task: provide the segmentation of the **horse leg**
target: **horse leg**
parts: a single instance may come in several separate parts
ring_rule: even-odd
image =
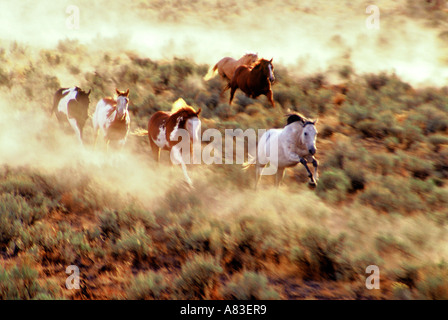
[[[310,178],[310,182],[308,183],[312,186],[315,186],[316,184],[316,182],[307,164],[307,162],[304,158],[300,158],[300,163],[304,166],[308,173],[308,177]]]
[[[278,188],[280,184],[283,179],[285,170],[284,168],[278,168],[275,176],[275,186]]]
[[[150,145],[153,158],[158,164],[160,160],[160,149],[155,143],[152,139],[153,138],[149,137]]]
[[[230,106],[232,102],[234,97],[235,92],[238,87],[233,85],[231,85],[231,90],[229,104]]]
[[[187,173],[186,166],[186,164],[184,163],[182,155],[179,149],[180,149],[179,147],[175,146],[174,146],[171,151],[172,151],[172,155],[175,160],[181,165],[185,180],[192,188],[193,184],[190,178]]]
[[[269,90],[266,95],[266,96],[268,100],[271,104],[274,109],[275,107],[275,103],[273,99],[273,94],[272,90]]]
[[[312,158],[312,162],[314,169],[314,177],[315,183],[317,183],[318,177],[318,170],[317,172],[318,166],[318,162],[313,156]]]
[[[75,118],[68,118],[69,123],[73,130],[74,130],[79,142],[80,142],[81,146],[83,146],[82,135],[80,129],[78,127],[77,122]]]

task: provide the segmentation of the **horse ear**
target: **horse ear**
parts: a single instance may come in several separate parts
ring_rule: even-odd
[[[93,89],[89,89],[89,91],[87,93],[88,97],[89,96],[92,90]]]
[[[116,89],[116,94],[119,95],[120,95],[120,92],[116,87],[115,91]]]
[[[196,113],[197,116],[201,113],[202,109],[200,107]]]
[[[129,88],[128,88],[125,94],[127,97],[129,94]]]
[[[273,59],[274,58],[271,58],[270,63],[272,63]]]
[[[313,121],[313,125],[317,124],[318,123],[318,119],[317,119]]]

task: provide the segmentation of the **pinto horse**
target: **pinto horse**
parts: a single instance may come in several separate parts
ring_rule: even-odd
[[[129,97],[129,90],[121,92],[116,88],[117,99],[115,100],[111,98],[104,98],[99,101],[92,119],[95,136],[95,146],[97,141],[99,128],[100,129],[106,142],[106,149],[108,146],[110,141],[117,141],[119,146],[123,148],[126,142],[130,127],[130,118],[128,110]]]
[[[201,122],[198,116],[201,111],[200,107],[197,112],[191,107],[187,105],[183,99],[179,99],[174,104],[171,112],[158,111],[151,116],[148,123],[148,136],[154,158],[159,163],[160,155],[160,150],[169,150],[171,153],[171,159],[180,164],[182,168],[185,179],[190,186],[192,186],[192,182],[186,171],[186,165],[182,155],[180,143],[177,142],[181,129],[186,130],[192,143],[199,141],[199,133]],[[190,152],[191,148],[192,144],[190,144]]]
[[[258,59],[258,54],[254,53],[247,53],[238,60],[230,57],[223,57],[220,61],[216,63],[212,70],[212,75],[217,70],[222,79],[226,80],[229,84],[232,79],[234,73],[237,67],[244,65],[250,66],[254,64]],[[205,80],[208,80],[212,77],[208,75],[205,78]]]
[[[245,66],[241,66],[236,69],[230,84],[226,87],[231,89],[229,105],[231,105],[236,90],[239,88],[249,97],[254,99],[263,94],[267,97],[272,106],[275,107],[275,104],[273,100],[273,93],[270,85],[275,81],[274,72],[274,68],[272,64],[272,60],[260,59],[256,64],[251,67]]]
[[[67,120],[74,131],[81,145],[83,145],[83,141],[82,132],[86,121],[88,117],[88,109],[90,101],[89,98],[91,91],[85,92],[78,87],[74,87],[70,88],[61,88],[56,91],[53,101],[53,107],[50,114],[55,113],[58,120],[61,125]]]
[[[283,178],[285,168],[292,167],[300,163],[304,166],[310,179],[309,183],[312,187],[316,186],[318,177],[317,169],[318,163],[314,156],[317,150],[316,143],[317,131],[315,127],[317,120],[312,121],[299,114],[289,114],[287,120],[287,125],[281,129],[271,129],[264,133],[258,142],[257,151],[257,155],[244,165],[246,168],[252,164],[256,164],[256,179],[255,188],[256,188],[265,167],[268,162],[276,168],[276,186],[278,186]],[[276,156],[273,160],[269,155],[274,149],[271,148],[277,148]],[[312,163],[314,168],[314,173],[311,172],[307,165],[308,161]]]

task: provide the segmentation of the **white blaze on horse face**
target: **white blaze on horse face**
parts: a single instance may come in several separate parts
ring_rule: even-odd
[[[119,96],[117,99],[117,109],[118,115],[121,119],[123,116],[127,111],[128,107],[128,103],[129,101],[127,97],[123,96]]]
[[[303,129],[300,138],[301,142],[305,145],[308,151],[313,156],[316,152],[316,141],[317,133],[316,129],[314,125],[308,124]]]
[[[268,65],[269,73],[269,79],[272,83],[275,79],[274,74],[273,75],[272,65],[270,64]]]

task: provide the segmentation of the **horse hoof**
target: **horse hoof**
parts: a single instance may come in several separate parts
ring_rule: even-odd
[[[309,186],[314,189],[317,185],[317,182],[311,181],[308,183]]]

